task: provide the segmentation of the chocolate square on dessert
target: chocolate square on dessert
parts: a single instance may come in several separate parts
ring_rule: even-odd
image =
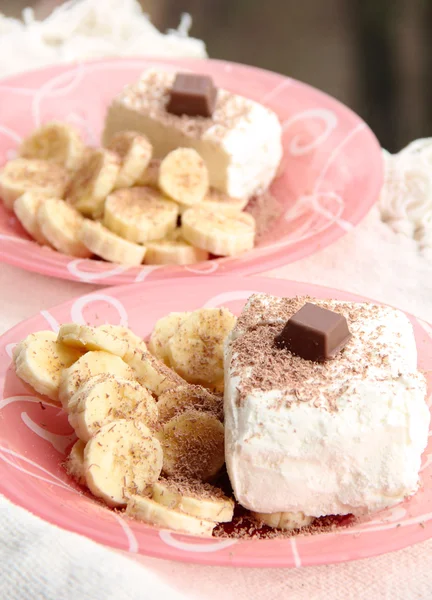
[[[167,106],[167,112],[180,116],[185,115],[194,117],[199,116],[208,118],[212,116],[215,107],[217,90],[209,76],[183,73],[178,73],[170,90],[169,95],[169,100]]]
[[[281,333],[276,336],[275,342],[278,347],[287,349],[292,353],[304,359],[319,362],[332,358],[344,347],[351,337],[346,318],[342,315],[333,311],[325,309],[312,303],[307,303],[289,319]]]

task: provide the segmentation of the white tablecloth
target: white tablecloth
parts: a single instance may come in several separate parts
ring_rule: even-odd
[[[78,599],[99,600],[144,600],[156,598],[161,594],[168,599],[221,598],[225,600],[314,599],[344,600],[351,599],[371,599],[412,600],[420,598],[432,598],[432,540],[395,553],[345,564],[299,569],[240,569],[196,566],[148,558],[135,559],[104,548],[89,540],[60,530],[0,498],[0,598],[7,600],[74,600]],[[398,306],[428,320],[432,320],[432,265],[420,256],[414,241],[394,233],[380,221],[375,208],[359,227],[332,246],[311,257],[272,272],[271,275],[322,284],[352,291]],[[89,285],[49,279],[1,264],[0,269],[1,310],[0,319],[0,333],[38,311],[97,288]]]

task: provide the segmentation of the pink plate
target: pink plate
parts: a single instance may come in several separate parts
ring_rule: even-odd
[[[75,438],[64,413],[36,396],[17,379],[11,366],[11,353],[14,345],[30,333],[42,329],[56,329],[61,322],[100,324],[106,322],[130,326],[138,335],[147,336],[158,318],[172,311],[194,310],[202,306],[213,307],[226,306],[238,314],[250,293],[257,291],[282,296],[307,294],[318,297],[352,300],[365,300],[351,294],[308,284],[272,279],[225,276],[200,279],[170,280],[109,289],[84,296],[39,314],[15,327],[0,339],[0,417],[2,424],[0,431],[0,493],[42,518],[63,528],[86,536],[105,545],[128,552],[183,561],[219,565],[274,567],[294,567],[353,560],[396,550],[432,537],[432,440],[425,452],[422,467],[422,487],[414,497],[391,509],[375,515],[366,523],[334,533],[266,541],[207,540],[156,529],[126,518],[110,510],[82,492],[66,474],[61,465],[67,450]],[[415,332],[419,357],[419,367],[427,373],[430,394],[432,383],[432,326],[410,316]]]
[[[79,127],[89,144],[98,144],[107,106],[112,98],[126,84],[135,80],[145,68],[156,64],[167,69],[190,69],[212,75],[218,85],[257,100],[276,111],[283,125],[284,158],[282,174],[271,188],[283,210],[281,218],[255,249],[237,258],[225,258],[190,266],[137,267],[129,268],[99,261],[74,259],[30,241],[13,214],[7,211],[0,201],[0,259],[14,265],[50,276],[87,282],[101,282],[110,285],[185,276],[205,275],[213,272],[247,274],[263,272],[309,255],[329,244],[351,229],[363,218],[376,200],[382,183],[383,169],[379,144],[371,131],[359,117],[334,99],[302,83],[274,73],[242,65],[210,60],[146,60],[141,58],[108,60],[53,67],[13,77],[0,82],[1,112],[0,137],[0,164],[15,156],[17,146],[24,137],[40,124],[53,119],[63,120]]]

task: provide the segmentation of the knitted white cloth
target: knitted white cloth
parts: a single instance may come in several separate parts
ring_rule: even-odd
[[[414,141],[394,156],[383,150],[386,168],[385,181],[378,204],[382,220],[388,224],[395,232],[401,233],[417,241],[420,251],[431,260],[432,258],[432,138],[425,138]]]
[[[165,35],[158,31],[143,12],[137,0],[71,0],[57,7],[50,16],[42,21],[35,21],[32,9],[26,9],[23,13],[23,21],[4,17],[0,13],[0,76],[57,63],[109,56],[168,56],[204,58],[206,54],[204,42],[187,36],[191,23],[190,15],[184,15],[177,30],[170,30]]]

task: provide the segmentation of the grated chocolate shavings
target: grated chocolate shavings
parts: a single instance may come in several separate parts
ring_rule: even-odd
[[[218,91],[215,108],[211,118],[197,116],[193,117],[185,115],[178,116],[167,112],[166,108],[169,98],[169,92],[175,77],[175,73],[153,70],[148,70],[143,76],[139,82],[126,87],[115,101],[149,116],[167,126],[174,126],[188,137],[221,140],[225,138],[233,128],[249,122],[252,108],[255,104],[251,100],[237,96],[230,92],[220,89]]]
[[[285,530],[272,528],[266,525],[262,525],[256,521],[250,512],[237,504],[235,509],[233,521],[226,523],[221,523],[216,526],[213,532],[213,537],[220,538],[227,538],[243,540],[254,539],[258,540],[281,539],[285,539],[301,535],[317,535],[331,532],[342,528],[346,528],[354,525],[356,521],[354,515],[332,516],[328,516],[315,519],[310,525],[299,529]]]
[[[223,403],[223,395],[212,393],[206,389],[198,385],[188,384],[167,390],[159,399],[158,408],[159,406],[159,418],[161,422],[165,422],[174,417],[188,410],[197,410],[212,414],[222,422],[224,418]]]
[[[164,470],[167,475],[173,475],[191,480],[208,480],[219,472],[224,463],[224,427],[217,418],[211,414],[194,410],[189,410],[175,417],[163,426],[162,446],[164,453]],[[170,465],[168,470],[166,464]]]
[[[204,483],[199,480],[186,477],[179,475],[170,478],[160,477],[159,482],[167,487],[174,492],[178,492],[183,495],[186,496],[209,500],[225,498],[226,497],[222,489],[208,483]]]
[[[399,375],[392,372],[392,362],[389,353],[391,344],[393,352],[401,351],[402,346],[396,335],[391,335],[391,342],[387,341],[393,330],[385,325],[385,318],[393,308],[369,304],[357,304],[327,300],[319,300],[308,297],[279,298],[258,294],[252,297],[238,320],[229,347],[231,354],[231,376],[240,378],[237,384],[237,404],[241,405],[248,395],[277,390],[274,409],[296,402],[310,402],[316,407],[336,412],[338,399],[351,386],[355,386],[355,382],[372,376],[379,381]],[[274,340],[283,328],[287,320],[306,303],[311,302],[345,316],[353,337],[334,359],[321,363],[312,362],[291,354],[289,350],[276,347]]]

